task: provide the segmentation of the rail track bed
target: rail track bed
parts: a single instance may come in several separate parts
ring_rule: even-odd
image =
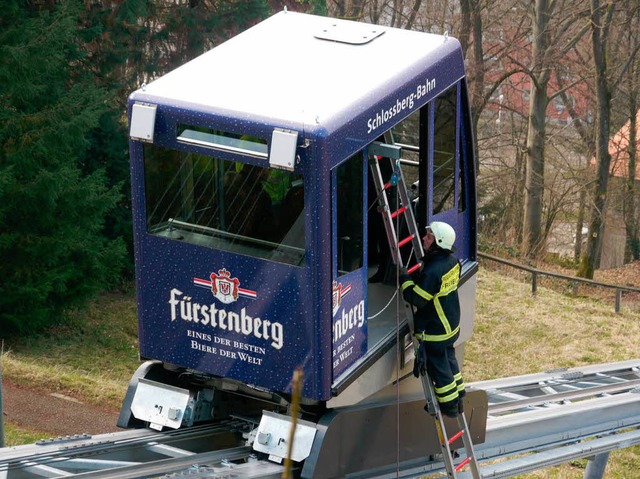
[[[606,462],[609,451],[640,444],[640,359],[564,370],[560,370],[473,383],[468,387],[485,390],[490,398],[485,442],[475,446],[483,477],[508,477],[586,457]],[[113,479],[156,478],[281,478],[284,467],[255,452],[244,442],[257,424],[243,417],[185,429],[159,432],[151,429],[138,429],[93,436],[83,435],[54,438],[27,445],[0,449],[0,479],[28,479],[64,477]],[[367,478],[416,477],[443,472],[443,465],[437,456],[414,462],[395,464],[387,469],[367,470],[348,476]],[[457,476],[466,477],[464,471]]]

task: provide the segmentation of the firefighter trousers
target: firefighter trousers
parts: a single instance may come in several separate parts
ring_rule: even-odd
[[[453,345],[444,345],[433,342],[426,342],[427,360],[427,373],[433,382],[435,387],[436,397],[442,409],[447,410],[457,410],[458,406],[459,398],[465,395],[464,383],[455,353],[455,349]]]

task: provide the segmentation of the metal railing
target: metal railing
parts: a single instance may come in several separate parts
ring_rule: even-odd
[[[532,295],[536,296],[537,290],[538,276],[546,276],[567,281],[575,285],[580,283],[592,286],[613,289],[615,290],[615,312],[619,313],[621,309],[623,292],[640,293],[640,288],[617,285],[599,282],[589,279],[572,276],[568,276],[531,267],[519,264],[494,256],[484,253],[478,252],[478,257],[496,262],[518,269],[525,271],[531,274],[531,281]]]

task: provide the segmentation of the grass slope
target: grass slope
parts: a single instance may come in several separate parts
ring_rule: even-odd
[[[114,294],[103,294],[85,309],[70,312],[68,321],[62,326],[54,327],[45,334],[16,340],[5,340],[2,361],[2,377],[14,383],[50,392],[58,392],[81,399],[85,402],[110,406],[116,410],[120,408],[129,380],[139,364],[137,334],[136,306],[134,294]]]
[[[540,287],[536,297],[531,297],[530,284],[481,268],[479,273],[476,318],[474,336],[467,346],[463,370],[467,382],[538,372],[549,369],[640,358],[640,311],[625,307],[620,314],[615,314],[612,302],[571,297]],[[2,376],[13,382],[52,392],[57,391],[86,401],[111,405],[115,409],[119,408],[129,380],[138,365],[136,310],[134,294],[103,294],[87,309],[72,312],[70,321],[63,327],[54,328],[45,335],[17,341],[5,341],[2,361]],[[640,478],[640,446],[612,453],[605,476],[617,479]],[[521,476],[528,478],[577,479],[583,477],[586,460]],[[6,427],[6,444],[29,443],[47,435],[18,429],[7,423]]]
[[[615,313],[613,301],[575,298],[544,288],[539,288],[535,297],[531,296],[531,284],[517,281],[511,277],[481,268],[479,275],[474,336],[466,347],[463,371],[468,382],[539,372],[550,369],[603,363],[640,358],[640,311],[635,307],[624,306],[620,314]],[[625,479],[640,478],[640,446],[611,452],[605,473],[607,479]],[[587,461],[582,460],[516,477],[522,478],[582,479]]]

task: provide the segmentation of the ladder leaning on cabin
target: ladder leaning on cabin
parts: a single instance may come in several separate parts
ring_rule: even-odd
[[[421,259],[424,255],[421,239],[415,219],[413,208],[400,164],[401,148],[394,144],[391,133],[386,133],[385,143],[375,142],[369,147],[369,162],[375,185],[380,213],[382,214],[388,241],[394,263],[406,269],[410,275],[421,267]],[[433,382],[427,374],[420,376],[427,401],[426,411],[433,417],[435,424],[448,478],[455,479],[458,472],[469,464],[473,479],[481,479],[470,433],[464,412],[459,412],[456,418],[459,431],[449,438],[447,434],[444,419],[436,398]],[[466,456],[459,464],[455,464],[451,448],[456,441],[462,438]],[[391,211],[388,191],[395,186],[401,203],[395,211]],[[405,263],[402,256],[401,248],[410,243],[413,248]],[[392,172],[389,178],[384,179],[383,170]],[[399,240],[400,232],[408,231],[407,236]],[[414,352],[417,352],[418,343],[414,339]],[[413,324],[409,326],[413,333]],[[404,224],[406,229],[400,228]]]

